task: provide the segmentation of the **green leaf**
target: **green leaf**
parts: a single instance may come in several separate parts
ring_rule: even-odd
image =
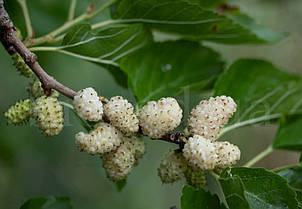
[[[121,180],[120,180],[116,182],[115,183],[116,187],[119,193],[120,192],[121,192],[126,185],[127,183],[127,179],[123,179]]]
[[[51,196],[49,197],[41,197],[28,199],[20,208],[21,209],[72,209],[71,203],[70,202],[70,198],[66,197],[63,197]]]
[[[109,72],[113,75],[118,84],[125,87],[127,82],[127,77],[119,68],[119,63],[122,58],[132,53],[146,45],[151,39],[151,33],[139,24],[127,26],[114,26],[97,32],[93,31],[88,23],[83,23],[74,27],[65,35],[60,51],[66,54],[74,56],[103,66],[107,68]]]
[[[208,8],[212,8],[214,7],[222,4],[225,3],[225,0],[189,0],[190,2],[199,4],[201,7]]]
[[[62,44],[64,46],[69,46],[67,45],[75,44],[82,41],[83,40],[88,39],[93,37],[91,26],[89,23],[81,23],[77,25],[76,25],[70,29],[70,30],[64,37]]]
[[[249,20],[237,17],[231,17],[203,8],[199,5],[186,0],[143,0],[121,0],[112,13],[113,18],[118,19],[117,22],[126,23],[142,23],[150,28],[178,35],[186,39],[193,40],[206,40],[228,44],[255,44],[276,42],[285,36],[282,34],[276,34],[265,28],[265,32],[261,32],[260,27],[257,26]]]
[[[207,192],[203,189],[197,189],[191,186],[187,185],[185,185],[182,190],[181,203],[181,209],[217,209],[224,208],[220,206],[220,202],[218,197],[216,196],[218,195],[213,195],[209,192]]]
[[[71,30],[64,38],[63,45],[60,49],[77,55],[82,56],[82,58],[92,62],[103,64],[107,64],[117,66],[120,59],[143,47],[152,39],[148,30],[145,30],[143,26],[139,24],[124,26],[113,26],[109,28],[96,32],[92,31],[91,27],[88,27],[87,24],[82,24]]]
[[[230,209],[270,209],[274,208],[283,209],[297,209],[298,205],[295,192],[290,187],[285,179],[274,173],[266,170],[262,168],[255,168],[235,167],[233,168],[228,168],[221,174],[220,183],[225,196],[227,202]]]
[[[286,116],[281,119],[280,122],[279,128],[274,141],[273,146],[274,149],[283,149],[297,151],[302,151],[302,136],[301,132],[302,122],[302,115],[292,115],[290,116]]]
[[[280,171],[278,174],[287,180],[290,186],[295,190],[297,195],[297,199],[299,203],[299,207],[302,208],[302,167],[294,167],[296,168],[292,168]]]
[[[128,85],[136,97],[138,104],[142,105],[151,100],[155,100],[165,96],[174,96],[182,92],[184,87],[190,86],[195,84],[199,84],[199,91],[201,91],[208,88],[207,84],[212,83],[223,70],[224,63],[222,62],[219,54],[208,48],[201,46],[199,43],[186,41],[177,41],[173,42],[155,43],[144,48],[129,56],[122,60],[121,65],[121,69],[127,73],[128,77]]]
[[[302,111],[302,88],[301,78],[299,77],[280,70],[268,62],[262,60],[248,59],[241,59],[232,64],[227,71],[222,74],[216,83],[215,88],[215,95],[224,95],[231,96],[238,105],[236,113],[224,131],[226,131],[242,126],[280,118],[284,114],[294,114]]]
[[[283,170],[277,173],[281,176],[287,180],[289,184],[290,185],[297,191],[298,191],[302,192],[302,167],[300,166],[301,167],[297,167]]]

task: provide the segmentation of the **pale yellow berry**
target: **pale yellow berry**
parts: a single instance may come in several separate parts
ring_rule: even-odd
[[[194,135],[193,137],[190,137],[185,145],[183,150],[183,154],[187,161],[194,167],[198,168],[202,170],[210,170],[214,169],[217,164],[218,160],[218,156],[216,152],[216,148],[212,142],[212,141],[198,135]]]
[[[140,114],[140,125],[142,129],[142,133],[152,138],[159,138],[176,128],[181,123],[182,115],[182,110],[177,102],[174,98],[162,98],[158,101],[150,101],[141,109]]]
[[[188,128],[189,132],[193,135],[198,135],[202,136],[207,139],[216,140],[217,136],[222,128],[228,121],[233,115],[236,110],[237,105],[231,97],[222,96],[218,96],[214,98],[212,97],[208,100],[203,100],[192,110],[188,119]]]
[[[130,104],[127,100],[120,96],[115,96],[117,97],[112,97],[109,102],[104,105],[104,113],[105,115],[112,125],[119,129],[121,132],[127,135],[131,135],[133,133],[137,132],[139,128],[139,122],[137,117],[134,112],[134,109],[131,103]]]
[[[241,154],[240,150],[237,146],[226,141],[222,142],[217,142],[214,142],[215,148],[216,146],[216,150],[218,157],[217,168],[221,168],[222,169],[230,166],[236,164],[236,162],[240,160],[240,156]]]
[[[103,162],[103,166],[105,169],[108,178],[113,181],[115,182],[124,179],[128,176],[136,162],[135,156],[136,152],[133,141],[133,139],[125,137],[123,137],[120,145],[117,149],[111,152],[102,155]]]
[[[120,132],[114,127],[107,123],[99,122],[101,123],[96,124],[93,130],[92,129],[89,133],[85,133],[81,132],[77,133],[75,137],[76,139],[76,143],[79,149],[88,153],[92,155],[97,154],[103,154],[110,151],[114,150],[120,145],[120,141],[122,136]]]
[[[92,88],[87,88],[79,91],[75,97],[74,95],[73,103],[75,110],[79,116],[85,120],[92,121],[98,121],[102,119],[103,113],[103,105],[96,91]]]
[[[33,102],[31,112],[32,112],[32,116],[35,118],[38,125],[40,129],[44,135],[49,136],[57,135],[62,131],[63,127],[64,120],[63,115],[63,109],[62,105],[60,105],[57,99],[58,98],[50,97],[43,96],[38,98]]]

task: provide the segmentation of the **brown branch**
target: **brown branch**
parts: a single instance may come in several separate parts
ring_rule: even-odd
[[[19,53],[25,62],[31,69],[36,75],[39,79],[47,96],[51,93],[51,89],[54,89],[66,96],[72,99],[76,94],[76,92],[60,83],[47,74],[38,63],[38,59],[36,55],[28,50],[27,48],[15,33],[16,29],[4,7],[4,1],[0,0],[0,40],[7,52],[11,55],[16,54],[14,53]]]

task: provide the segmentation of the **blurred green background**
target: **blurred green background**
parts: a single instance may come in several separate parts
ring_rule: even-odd
[[[2,113],[0,117],[0,209],[11,209],[18,208],[26,199],[36,196],[59,195],[70,196],[75,209],[105,209],[109,208],[120,209],[167,209],[174,205],[179,205],[179,199],[183,182],[171,185],[162,185],[157,175],[156,169],[161,159],[173,145],[158,141],[145,140],[147,144],[147,154],[134,169],[128,179],[128,183],[122,192],[118,193],[114,184],[107,180],[99,158],[78,151],[74,143],[74,134],[83,129],[72,112],[65,109],[65,129],[59,136],[47,138],[42,135],[32,120],[27,126],[16,127],[7,125]],[[207,43],[206,44],[221,52],[228,64],[240,57],[256,57],[264,58],[285,69],[297,73],[302,73],[302,0],[230,0],[229,2],[240,6],[241,10],[253,17],[259,23],[270,27],[278,32],[289,32],[290,36],[278,44],[261,46],[230,46]],[[129,91],[118,86],[106,70],[96,65],[64,55],[43,52],[38,54],[41,64],[47,72],[66,85],[76,90],[91,86],[104,96],[109,97],[116,95],[122,95],[134,101],[133,97]],[[42,35],[63,24],[66,19],[69,4],[69,0],[29,0],[28,5],[36,35]],[[0,48],[0,66],[1,70],[0,91],[1,98],[0,109],[1,113],[5,112],[7,108],[18,100],[27,97],[28,80],[18,75],[12,64],[12,60],[1,46]],[[242,163],[265,148],[273,140],[276,129],[275,125],[255,126],[233,131],[223,137],[239,145],[242,150]],[[256,165],[269,168],[293,162],[299,157],[296,153],[277,151]],[[20,8],[16,0],[6,0],[6,6],[17,27],[24,31],[24,25]],[[77,14],[83,13],[90,1],[86,0],[78,2]],[[105,12],[99,19],[107,19],[109,14]],[[61,100],[71,102],[62,96]],[[106,1],[99,0],[100,5]]]

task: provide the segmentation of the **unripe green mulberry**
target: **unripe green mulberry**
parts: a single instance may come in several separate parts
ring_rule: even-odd
[[[131,141],[133,144],[135,152],[135,157],[136,161],[141,158],[142,158],[142,157],[146,151],[145,143],[144,142],[142,138],[140,137],[138,137],[132,136]]]
[[[14,66],[15,66],[20,73],[22,75],[28,78],[32,77],[34,75],[33,71],[29,68],[22,58],[18,53],[15,53],[12,57]]]
[[[30,113],[31,103],[29,99],[28,99],[17,102],[15,105],[14,105],[9,108],[4,114],[7,119],[8,123],[11,124],[15,125],[19,125],[23,123],[28,121],[30,117]]]
[[[127,176],[131,171],[136,161],[135,156],[136,152],[134,144],[132,139],[131,138],[123,137],[120,145],[116,150],[102,155],[103,162],[103,166],[105,169],[108,178],[113,181],[115,182],[126,178]]]
[[[203,188],[205,186],[206,182],[206,178],[203,170],[189,166],[185,172],[185,177],[188,184],[195,187],[196,188]]]
[[[42,85],[40,81],[36,78],[32,84],[31,82],[30,88],[29,90],[31,95],[35,98],[37,98],[45,95],[44,88],[43,90]],[[59,97],[59,93],[56,90],[52,89],[51,94],[50,96],[53,97]]]
[[[181,152],[177,150],[175,150],[168,155],[162,160],[158,169],[158,175],[163,183],[172,183],[176,181],[182,179],[180,178],[184,177],[184,172],[186,171],[187,167],[187,163]]]
[[[44,135],[49,136],[57,135],[62,131],[63,127],[64,118],[63,117],[63,109],[62,105],[60,105],[57,99],[57,98],[42,96],[35,100],[35,101],[32,105],[32,116],[35,118],[40,129]]]

